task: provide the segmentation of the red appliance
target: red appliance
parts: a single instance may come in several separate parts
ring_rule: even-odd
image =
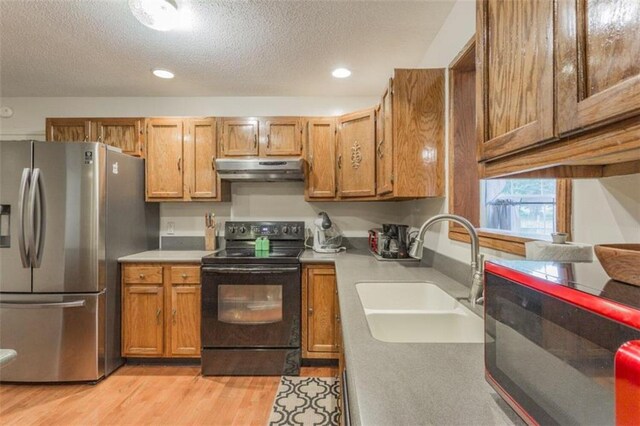
[[[567,424],[640,425],[640,288],[608,279],[597,263],[582,263],[564,264],[545,262],[495,260],[486,263],[485,292],[485,368],[487,380],[502,397],[528,424],[537,425]]]

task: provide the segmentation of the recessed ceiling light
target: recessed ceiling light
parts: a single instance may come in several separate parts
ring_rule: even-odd
[[[166,79],[170,79],[174,78],[174,74],[170,71],[163,69],[153,69],[152,72],[154,75],[160,78]]]
[[[175,27],[179,20],[177,6],[174,0],[129,0],[129,6],[133,14],[139,22],[150,28],[160,31],[168,31]]]
[[[346,78],[350,76],[351,75],[351,71],[345,68],[338,68],[334,70],[333,69],[332,76],[336,78]]]

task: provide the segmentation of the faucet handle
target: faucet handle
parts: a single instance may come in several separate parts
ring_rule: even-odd
[[[484,271],[485,267],[484,264],[485,256],[482,252],[478,256],[478,269],[482,275],[483,273],[484,275]]]

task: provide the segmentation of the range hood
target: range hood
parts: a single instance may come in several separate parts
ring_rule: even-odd
[[[302,158],[292,157],[290,158],[245,158],[237,159],[223,158],[215,160],[216,168],[221,179],[231,181],[300,181],[304,179],[303,166]]]

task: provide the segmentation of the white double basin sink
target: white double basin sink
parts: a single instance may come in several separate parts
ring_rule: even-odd
[[[482,319],[432,282],[360,282],[355,285],[364,310],[371,334],[377,340],[394,343],[484,343],[484,324]]]

